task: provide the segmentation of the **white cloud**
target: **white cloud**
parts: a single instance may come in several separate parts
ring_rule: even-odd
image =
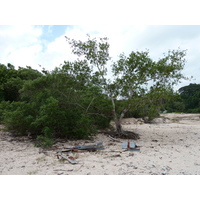
[[[32,45],[28,47],[23,47],[14,51],[8,55],[8,59],[10,60],[18,66],[15,67],[22,66],[31,66],[31,64],[35,63],[37,59],[38,53],[42,51],[42,47],[43,46],[35,44],[37,45]]]
[[[145,26],[143,25],[123,25],[111,24],[108,24],[104,25],[88,25],[74,26],[65,33],[69,37],[82,40],[86,38],[86,34],[88,33],[92,37],[108,37],[110,46],[110,54],[111,56],[116,58],[120,53],[124,52],[128,54],[129,53],[134,49],[134,42],[138,41],[137,40],[137,37],[145,30]]]
[[[32,26],[0,26],[0,40],[1,44],[0,51],[0,62],[4,64],[11,63],[15,65],[15,66],[22,65],[31,65],[33,62],[38,52],[41,52],[42,48],[41,42],[39,39],[42,33],[42,31],[40,28]]]
[[[200,83],[200,74],[198,64],[200,49],[198,45],[200,42],[200,26],[155,26],[133,25],[123,25],[111,24],[101,25],[96,24],[92,25],[67,26],[65,33],[51,42],[41,39],[44,29],[40,26],[0,26],[0,63],[6,64],[9,62],[16,66],[24,66],[28,65],[38,69],[40,65],[48,70],[51,70],[63,63],[65,59],[71,61],[76,57],[71,54],[71,49],[64,36],[67,36],[71,38],[82,40],[86,40],[86,34],[89,33],[93,37],[103,37],[105,36],[109,38],[110,50],[110,54],[115,61],[119,54],[123,52],[127,55],[132,51],[144,51],[145,49],[149,49],[150,55],[153,59],[159,58],[170,49],[178,49],[179,46],[183,50],[188,49],[187,57],[186,58],[188,61],[184,70],[185,75],[189,76],[193,75],[197,80],[194,82]],[[49,34],[52,34],[52,27],[49,27]],[[183,82],[183,84],[189,84],[189,82]]]
[[[54,41],[47,44],[45,50],[41,53],[43,54],[38,55],[38,62],[40,62],[39,64],[43,67],[50,70],[55,69],[53,68],[60,66],[58,65],[63,64],[64,60],[71,60],[71,53],[69,47],[67,47],[66,40],[63,35],[56,39]]]

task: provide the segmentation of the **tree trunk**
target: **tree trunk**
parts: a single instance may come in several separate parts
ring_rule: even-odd
[[[115,103],[113,98],[111,96],[111,99],[113,107],[113,112],[112,110],[113,114],[114,120],[116,128],[116,130],[117,134],[121,134],[122,132],[122,127],[120,121],[117,117],[116,111],[115,108]]]
[[[121,122],[119,119],[115,119],[115,123],[117,135],[121,136],[124,132],[122,127]]]
[[[122,120],[126,113],[130,108],[131,104],[127,105],[129,106],[123,110],[119,118],[118,119],[117,114],[115,108],[115,103],[113,98],[111,98],[113,107],[113,115],[116,128],[116,136],[120,137],[121,138],[133,139],[136,140],[140,138],[139,135],[133,132],[128,131],[124,131],[121,124],[122,122]]]
[[[113,107],[113,113],[116,129],[117,135],[118,135],[120,136],[124,134],[124,133],[121,123],[123,118],[125,114],[130,108],[130,104],[129,103],[128,108],[125,108],[122,112],[119,119],[118,119],[115,108],[115,103],[113,98],[111,98]]]

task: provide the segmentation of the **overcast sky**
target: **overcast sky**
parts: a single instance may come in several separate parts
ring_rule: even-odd
[[[21,66],[21,67],[30,66],[36,69],[40,69],[39,65],[49,70],[51,70],[63,63],[64,61],[73,60],[74,58],[64,36],[66,36],[77,39],[85,39],[88,32],[93,37],[99,37],[106,36],[109,38],[110,48],[110,54],[114,61],[118,58],[119,54],[123,52],[127,55],[132,51],[142,51],[149,50],[151,58],[156,59],[160,58],[166,51],[180,48],[182,50],[187,50],[187,54],[186,58],[187,62],[183,71],[184,74],[189,77],[193,76],[194,77],[192,81],[184,81],[177,87],[181,87],[190,83],[200,83],[200,26],[196,25],[171,25],[173,26],[165,25],[162,26],[158,25],[151,26],[141,25],[82,25],[71,26],[57,25],[53,26],[41,25],[36,26],[28,25],[18,25],[12,26],[0,25],[0,63],[4,64],[11,63],[16,67]]]

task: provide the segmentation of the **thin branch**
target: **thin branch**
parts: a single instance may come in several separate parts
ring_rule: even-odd
[[[127,109],[126,107],[122,112],[120,116],[119,122],[120,121],[121,123],[121,121],[126,113],[126,111],[127,113],[130,108],[131,104],[129,104]]]
[[[97,115],[107,119],[107,117],[105,115],[97,113],[85,113],[88,115]]]
[[[83,106],[76,102],[77,103],[65,103],[68,104],[77,105],[81,108],[86,111],[86,110]],[[54,89],[57,91],[65,97],[68,98],[68,96],[67,96],[63,93],[57,89]]]
[[[88,106],[86,110],[87,113],[91,105],[95,98],[94,96],[93,98]]]

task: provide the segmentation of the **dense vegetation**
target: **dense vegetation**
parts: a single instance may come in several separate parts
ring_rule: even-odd
[[[65,62],[61,67],[57,68],[50,72],[44,69],[41,72],[30,67],[16,69],[10,64],[6,65],[0,64],[0,117],[1,123],[4,123],[9,130],[13,130],[20,135],[30,135],[37,138],[43,146],[49,146],[55,138],[79,139],[84,138],[88,138],[96,133],[98,129],[109,127],[110,121],[113,119],[116,125],[116,133],[120,136],[124,134],[121,124],[122,117],[147,117],[150,119],[158,115],[160,111],[167,109],[182,111],[182,110],[196,109],[196,103],[200,93],[194,95],[194,99],[193,103],[189,102],[187,94],[191,96],[191,91],[187,87],[180,90],[180,94],[174,95],[172,87],[183,77],[181,73],[185,63],[185,51],[170,51],[160,60],[154,61],[149,57],[148,52],[133,52],[127,57],[123,54],[120,55],[119,60],[111,64],[112,70],[112,79],[107,78],[109,55],[109,45],[106,38],[92,39],[88,36],[88,40],[85,42],[73,40],[66,38],[72,49],[73,53],[79,56],[75,62]]]
[[[29,67],[16,69],[8,63],[8,66],[0,65],[0,73],[5,76],[1,76],[1,90],[0,119],[6,126],[10,130],[15,130],[20,135],[26,135],[30,134],[36,137],[47,145],[51,144],[54,138],[63,138],[74,139],[87,138],[96,132],[98,129],[108,127],[109,123],[111,119],[109,106],[107,97],[101,93],[97,87],[87,84],[87,80],[82,80],[71,75],[70,67],[80,67],[81,63],[65,63],[61,69],[56,69],[51,72],[44,71],[42,73]]]
[[[192,83],[194,84],[190,84],[187,86],[181,87],[178,91],[178,93],[172,101],[172,99],[166,104],[166,108],[168,112],[176,112],[195,113],[200,113],[200,84],[196,84]]]

